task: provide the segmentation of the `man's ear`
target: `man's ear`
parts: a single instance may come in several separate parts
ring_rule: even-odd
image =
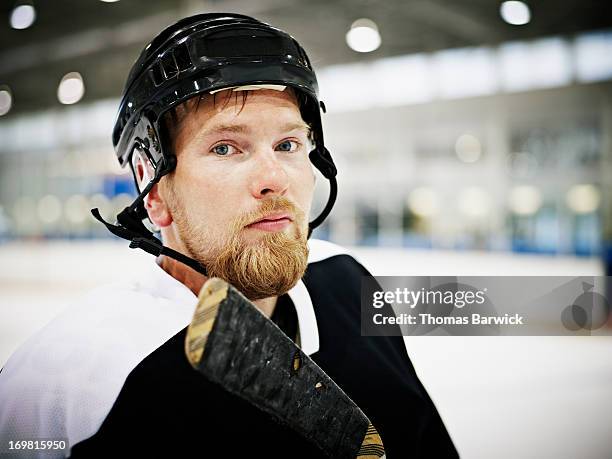
[[[172,223],[172,217],[165,200],[159,191],[159,182],[153,186],[144,199],[144,206],[152,223],[159,227],[166,227]],[[154,169],[149,159],[139,150],[135,150],[132,156],[132,165],[135,175],[139,192],[147,186],[154,176]]]
[[[160,193],[160,184],[156,183],[149,192],[145,201],[145,208],[152,222],[160,228],[169,226],[173,221],[172,216],[165,199]]]

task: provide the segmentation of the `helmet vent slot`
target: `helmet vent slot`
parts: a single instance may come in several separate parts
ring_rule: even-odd
[[[188,49],[185,43],[182,43],[173,51],[173,55],[175,60],[176,66],[179,72],[187,70],[194,66],[190,57]]]
[[[165,79],[167,80],[173,78],[177,76],[179,72],[179,70],[174,58],[173,54],[170,52],[163,55],[160,62],[162,71]]]
[[[156,63],[158,64],[153,65],[150,71],[150,74],[155,86],[159,86],[163,83],[165,78],[164,77],[161,66],[161,63]]]

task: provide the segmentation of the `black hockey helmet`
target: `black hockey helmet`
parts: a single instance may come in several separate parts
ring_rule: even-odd
[[[131,205],[117,216],[118,226],[103,221],[95,208],[92,212],[114,234],[132,241],[131,247],[139,247],[156,255],[162,253],[174,257],[200,271],[206,272],[196,261],[163,246],[141,222],[146,216],[143,204],[144,197],[158,180],[176,167],[176,158],[163,127],[163,117],[166,112],[192,97],[238,86],[261,84],[283,85],[293,88],[298,96],[302,117],[312,128],[314,148],[309,154],[310,161],[330,181],[330,193],[327,204],[320,215],[309,224],[308,236],[326,218],[334,204],[337,192],[336,169],[330,154],[324,144],[320,112],[326,108],[318,99],[318,89],[316,77],[306,53],[296,40],[285,32],[248,16],[230,13],[206,13],[183,19],[165,29],[147,45],[133,66],[126,83],[112,135],[113,144],[121,167],[131,162],[132,153],[137,149],[144,153],[151,163],[155,172],[154,176]]]

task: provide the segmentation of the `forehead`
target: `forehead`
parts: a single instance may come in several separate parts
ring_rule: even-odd
[[[283,91],[266,89],[239,91],[227,90],[220,91],[214,94],[207,94],[202,97],[197,96],[187,101],[175,109],[168,121],[168,127],[175,141],[180,143],[205,128],[210,128],[217,124],[250,123],[258,127],[263,127],[267,124],[272,125],[283,122],[290,122],[294,124],[302,124],[307,127],[302,119],[296,95],[291,88],[287,88]]]
[[[199,97],[192,98],[177,108],[176,113],[179,123],[187,119],[209,120],[220,117],[229,118],[251,113],[256,114],[262,110],[273,110],[284,113],[288,116],[294,115],[301,118],[297,99],[293,90],[287,88],[283,91],[267,89],[236,91],[225,90]]]
[[[237,91],[231,90],[224,90],[208,96],[204,100],[204,109],[214,113],[237,111],[245,110],[247,103],[252,109],[253,105],[260,106],[264,105],[274,108],[285,108],[299,110],[297,99],[294,92],[290,87],[282,91],[270,89],[246,90],[241,90]]]
[[[181,147],[195,138],[200,138],[203,133],[210,132],[220,126],[228,127],[234,124],[251,127],[250,131],[259,131],[284,126],[303,127],[306,132],[309,128],[302,118],[296,96],[292,89],[286,88],[283,92],[271,89],[263,89],[243,91],[226,90],[191,99],[184,103],[175,110],[168,126],[177,154]]]

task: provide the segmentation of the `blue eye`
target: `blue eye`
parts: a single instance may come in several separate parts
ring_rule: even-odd
[[[232,147],[230,145],[226,144],[219,144],[212,148],[212,152],[220,156],[225,156],[229,154]]]
[[[293,146],[296,145],[296,142],[288,140],[285,140],[277,145],[277,149],[281,151],[288,152],[290,152],[294,150]]]

